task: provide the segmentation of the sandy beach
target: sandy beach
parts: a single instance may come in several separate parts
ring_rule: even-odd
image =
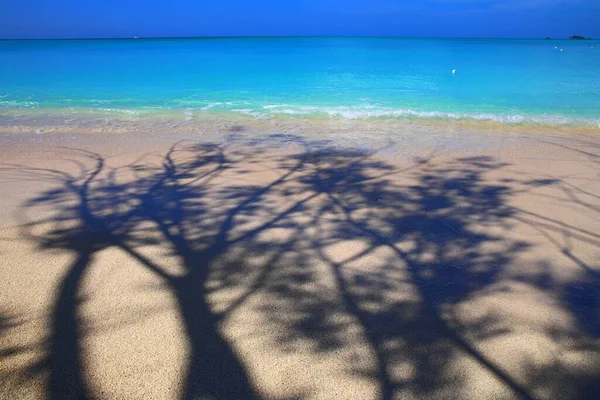
[[[240,127],[222,134],[134,134],[19,133],[0,135],[0,399],[246,399],[593,399],[600,389],[600,140],[596,135],[462,135],[452,141],[410,141],[411,146],[360,146],[353,142],[318,142],[316,138],[274,135],[255,140]]]

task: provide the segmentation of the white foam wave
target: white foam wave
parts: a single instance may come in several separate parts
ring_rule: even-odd
[[[408,119],[461,120],[492,121],[507,124],[521,124],[525,123],[557,125],[586,124],[600,125],[600,118],[584,118],[545,114],[537,115],[515,114],[473,113],[446,112],[436,111],[419,111],[411,109],[404,109],[382,108],[374,104],[364,104],[354,107],[291,106],[287,104],[262,106],[263,109],[268,110],[268,114],[275,116],[279,114],[297,116],[323,115],[333,118],[350,119],[354,120],[363,119],[382,119],[386,118],[401,119]],[[243,111],[249,115],[252,114],[247,110]]]
[[[123,109],[113,108],[101,108],[98,110],[111,113],[115,113],[131,115],[140,115],[142,112],[142,110]]]
[[[391,119],[409,121],[427,120],[442,121],[490,121],[508,125],[531,124],[558,126],[572,125],[577,126],[581,125],[592,126],[600,128],[600,117],[589,118],[546,114],[540,114],[534,115],[516,112],[498,113],[483,113],[428,111],[416,110],[408,108],[393,108],[370,102],[365,99],[364,103],[353,106],[339,106],[331,107],[314,105],[299,105],[273,102],[262,105],[245,101],[195,101],[180,100],[181,104],[188,104],[188,106],[170,107],[152,106],[132,108],[104,107],[79,108],[70,104],[68,108],[71,113],[97,111],[109,114],[123,114],[131,116],[146,116],[150,118],[155,114],[162,115],[167,115],[173,111],[182,112],[185,119],[190,120],[199,117],[202,113],[225,112],[240,114],[258,119],[282,117],[286,116],[300,118],[322,117],[334,119],[362,120],[377,119]],[[29,99],[20,101],[4,99],[0,101],[0,108],[12,109],[29,109],[36,113],[46,108]]]
[[[268,116],[267,114],[251,109],[233,109],[230,111],[239,113],[245,115],[251,116],[259,119]]]
[[[0,101],[0,107],[13,108],[35,108],[39,106],[39,103],[34,101],[30,101],[10,100],[4,100]]]

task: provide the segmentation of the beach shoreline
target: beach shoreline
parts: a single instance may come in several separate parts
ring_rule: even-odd
[[[64,109],[4,110],[0,115],[0,134],[21,133],[50,133],[54,132],[87,134],[92,133],[116,134],[142,132],[150,133],[173,132],[178,133],[245,130],[260,134],[286,133],[293,132],[317,135],[330,133],[351,134],[356,132],[398,134],[420,133],[424,134],[457,132],[536,134],[581,134],[600,135],[600,120],[545,116],[539,117],[478,115],[472,116],[462,116],[458,114],[404,115],[365,115],[349,116],[333,114],[293,115],[258,115],[250,113],[225,111],[221,112],[191,109],[139,110],[106,110],[96,108],[82,110]]]

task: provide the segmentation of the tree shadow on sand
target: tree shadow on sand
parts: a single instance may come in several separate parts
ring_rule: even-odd
[[[457,366],[464,357],[501,383],[516,398],[537,398],[536,386],[549,372],[531,363],[531,377],[516,376],[481,350],[472,341],[504,335],[509,329],[496,316],[485,315],[468,325],[456,319],[453,313],[461,304],[491,290],[518,255],[532,245],[506,234],[520,211],[508,204],[516,188],[486,181],[485,175],[508,166],[485,156],[436,163],[425,158],[402,170],[364,153],[330,148],[309,149],[299,155],[265,159],[260,150],[233,151],[219,145],[184,142],[174,145],[164,157],[146,156],[127,166],[114,168],[101,155],[77,150],[64,150],[75,167],[70,172],[12,166],[7,168],[25,177],[44,180],[53,187],[27,202],[24,208],[49,210],[49,217],[26,224],[23,231],[43,249],[64,249],[76,255],[58,287],[46,358],[37,368],[49,372],[48,396],[54,399],[95,397],[83,375],[79,289],[99,250],[114,248],[126,253],[162,281],[175,297],[190,346],[186,381],[182,397],[223,399],[262,398],[239,354],[232,347],[223,331],[223,322],[260,292],[260,316],[279,333],[270,342],[273,347],[291,351],[308,341],[316,353],[331,354],[355,347],[356,337],[369,352],[348,363],[348,374],[376,384],[376,396],[387,400],[402,395],[426,398],[459,397],[469,378]],[[173,274],[140,251],[145,246],[159,246],[177,258],[184,273]],[[255,169],[269,169],[274,179],[250,183]],[[237,294],[215,309],[210,299],[226,291]],[[580,285],[592,285],[590,302],[597,301],[597,281],[589,279]],[[581,307],[571,304],[567,295],[564,307],[576,314]],[[521,188],[554,182],[521,182]],[[589,396],[590,386],[578,396]]]

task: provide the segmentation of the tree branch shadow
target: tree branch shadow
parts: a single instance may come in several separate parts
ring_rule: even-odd
[[[43,248],[69,250],[75,257],[57,288],[46,358],[36,368],[49,372],[48,398],[93,398],[94,392],[86,381],[81,347],[80,288],[98,252],[107,248],[120,249],[157,278],[175,297],[190,346],[186,380],[181,398],[248,399],[264,397],[256,387],[243,360],[224,335],[222,323],[259,293],[267,298],[260,309],[267,323],[277,327],[273,347],[293,350],[301,338],[314,344],[314,351],[327,354],[354,346],[345,336],[351,324],[374,355],[374,368],[362,361],[347,367],[350,374],[375,382],[379,398],[390,399],[407,392],[416,397],[440,398],[440,393],[459,393],[467,379],[455,370],[458,357],[467,357],[505,386],[517,398],[536,398],[534,380],[542,381],[543,371],[532,377],[515,376],[478,348],[471,337],[498,337],[508,332],[492,315],[468,327],[453,318],[454,309],[500,283],[504,270],[532,244],[492,231],[499,227],[509,231],[511,222],[525,215],[508,203],[516,190],[508,185],[487,182],[486,174],[508,166],[486,157],[465,158],[437,164],[432,160],[422,160],[402,170],[366,153],[306,145],[304,153],[270,160],[277,177],[256,183],[247,181],[253,169],[264,169],[264,155],[257,149],[231,151],[220,145],[179,142],[157,161],[142,159],[123,167],[110,167],[100,154],[65,149],[76,167],[74,172],[7,166],[4,171],[52,183],[53,187],[27,202],[23,209],[48,209],[53,215],[24,225],[22,233]],[[144,246],[159,246],[177,259],[183,274],[175,274],[143,253]],[[209,298],[227,290],[237,294],[222,307],[215,308]],[[576,314],[582,305],[566,297],[565,307]],[[360,248],[349,253],[332,249],[354,243]],[[586,300],[591,308],[598,306],[596,294]],[[597,287],[597,281],[587,280],[580,285]],[[330,276],[332,284],[323,285],[323,276]],[[593,332],[597,327],[594,321],[587,321]],[[278,231],[286,231],[285,238],[278,237]],[[541,185],[538,180],[523,185]],[[247,262],[260,256],[261,262]]]

